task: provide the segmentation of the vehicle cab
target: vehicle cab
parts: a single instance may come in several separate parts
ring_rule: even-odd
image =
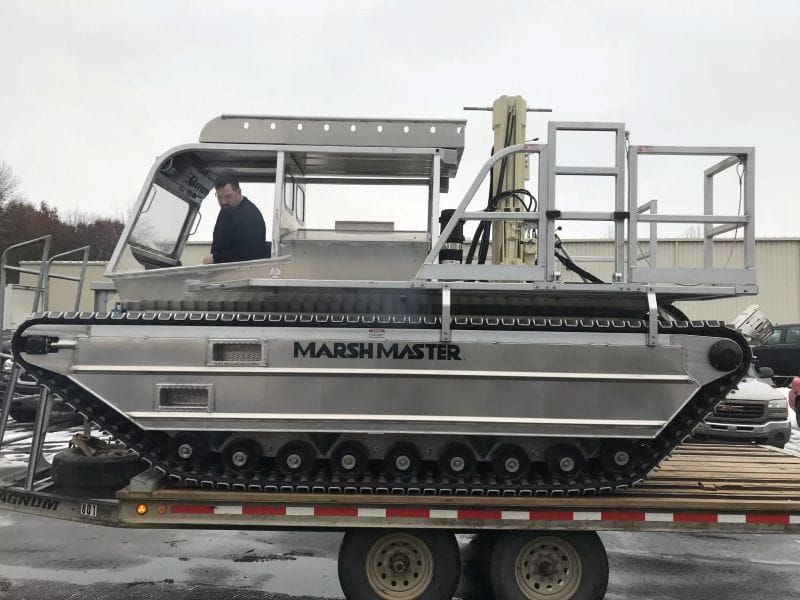
[[[448,191],[450,179],[455,176],[464,146],[465,121],[413,120],[318,119],[259,116],[224,116],[211,120],[202,131],[199,142],[174,148],[155,160],[105,274],[113,280],[128,309],[190,310],[204,308],[239,310],[264,310],[270,307],[252,305],[257,298],[247,292],[235,293],[230,282],[246,287],[253,280],[406,280],[413,278],[429,252],[439,230],[439,194]],[[184,255],[188,238],[198,226],[201,206],[213,191],[215,178],[222,172],[233,174],[243,183],[273,184],[275,192],[270,206],[259,205],[263,215],[271,217],[271,258],[226,264],[189,264]],[[338,221],[331,229],[314,229],[307,226],[306,201],[314,197],[315,185],[404,187],[416,185],[427,200],[426,228],[416,231],[397,231],[392,222]],[[192,299],[193,288],[210,282],[228,282],[225,294],[214,307],[202,306]]]

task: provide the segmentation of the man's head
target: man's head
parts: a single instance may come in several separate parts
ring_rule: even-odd
[[[234,176],[227,174],[222,174],[216,178],[215,183],[216,196],[219,204],[222,209],[229,209],[238,207],[242,199],[242,194],[238,180]]]

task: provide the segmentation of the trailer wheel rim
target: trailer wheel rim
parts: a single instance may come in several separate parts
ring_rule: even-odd
[[[567,600],[573,597],[580,584],[582,576],[582,567],[580,559],[574,547],[563,539],[552,537],[539,537],[525,545],[517,555],[515,570],[516,580],[520,591],[530,600]]]
[[[426,544],[416,536],[405,533],[393,533],[383,536],[374,542],[368,553],[365,565],[367,578],[371,588],[381,598],[387,600],[410,600],[419,597],[429,586],[433,578],[434,563],[432,553]]]

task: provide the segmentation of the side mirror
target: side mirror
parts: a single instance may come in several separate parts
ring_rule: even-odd
[[[774,377],[774,372],[772,368],[767,366],[758,368],[758,374],[760,378],[765,378],[770,379]]]

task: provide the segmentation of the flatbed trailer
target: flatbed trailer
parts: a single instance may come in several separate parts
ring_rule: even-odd
[[[726,531],[734,533],[800,533],[800,456],[767,446],[684,444],[652,475],[638,487],[609,496],[522,497],[361,494],[270,493],[174,488],[147,483],[148,475],[112,495],[93,497],[59,489],[42,471],[39,486],[26,492],[19,481],[0,486],[0,508],[48,517],[118,527],[145,527],[252,528],[275,529],[286,528],[347,529],[353,527],[407,528],[412,527],[443,528],[455,531],[541,529],[566,530],[669,531]],[[148,485],[153,491],[142,491]]]
[[[400,592],[413,590],[414,580],[403,585],[402,574],[408,571],[407,555],[398,552],[387,582],[395,574],[400,591],[393,596],[390,583],[384,595],[366,595],[359,574],[380,585],[381,564],[365,547],[375,548],[383,539],[388,546],[419,543],[435,549],[425,554],[439,575],[458,568],[458,550],[453,534],[487,534],[486,578],[515,583],[523,595],[496,595],[503,598],[546,598],[561,586],[567,586],[565,598],[603,598],[608,578],[608,562],[596,531],[642,531],[728,533],[800,533],[800,456],[766,446],[683,444],[645,483],[611,496],[517,497],[463,495],[439,496],[383,494],[274,493],[177,488],[161,485],[157,474],[147,471],[122,490],[93,497],[56,487],[44,469],[37,472],[37,484],[26,492],[21,479],[11,482],[14,473],[0,470],[0,509],[97,525],[130,528],[181,528],[345,531],[339,560],[340,580],[348,598],[412,598]],[[448,580],[421,598],[449,598],[453,591]],[[509,559],[508,551],[534,553],[527,573],[524,561]]]

